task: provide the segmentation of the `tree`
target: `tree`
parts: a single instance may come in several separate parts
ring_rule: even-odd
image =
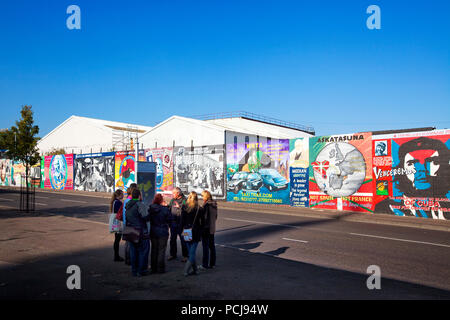
[[[37,148],[37,143],[39,138],[35,136],[39,133],[39,127],[34,124],[32,107],[26,105],[22,107],[20,120],[16,121],[16,125],[5,131],[0,136],[0,144],[8,150],[6,153],[8,158],[21,161],[25,165],[26,171],[26,185],[28,189],[28,182],[30,167],[40,161],[41,158]]]
[[[49,156],[62,154],[62,155],[66,154],[66,152],[64,148],[58,148],[60,149],[54,148],[53,149],[45,154],[45,155]]]

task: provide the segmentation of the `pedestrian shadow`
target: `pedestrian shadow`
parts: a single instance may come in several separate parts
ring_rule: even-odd
[[[226,232],[232,230],[247,228],[247,227],[254,226],[254,224],[248,224],[250,225],[246,225],[237,227],[229,228],[218,230],[217,229],[216,233]]]
[[[272,251],[265,252],[264,254],[275,256],[278,256],[286,252],[290,247],[281,247],[277,249]]]
[[[247,243],[233,244],[230,246],[237,248],[246,250],[250,250],[258,248],[263,242],[259,241],[261,242]]]

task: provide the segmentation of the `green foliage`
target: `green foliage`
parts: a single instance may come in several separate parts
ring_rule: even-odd
[[[7,130],[1,135],[0,142],[7,150],[7,155],[10,159],[22,161],[26,166],[28,176],[29,167],[37,163],[41,160],[37,147],[37,143],[39,138],[35,136],[39,133],[39,127],[34,125],[33,112],[30,106],[23,106],[21,112],[21,120],[16,121],[16,125]]]
[[[57,155],[63,154],[62,155],[66,154],[66,152],[64,148],[57,149],[55,148],[45,154],[48,156]]]

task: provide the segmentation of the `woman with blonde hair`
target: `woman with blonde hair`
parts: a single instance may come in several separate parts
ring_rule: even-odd
[[[217,203],[213,200],[210,191],[204,190],[201,195],[203,199],[204,223],[202,234],[202,238],[203,258],[202,264],[203,268],[214,268],[216,261],[216,256],[214,235],[216,230],[217,210]]]
[[[196,250],[199,243],[201,239],[202,230],[204,223],[204,218],[203,209],[198,203],[198,198],[197,193],[193,191],[189,195],[187,199],[186,204],[182,206],[181,221],[181,225],[183,229],[183,234],[186,244],[188,251],[189,258],[186,262],[184,270],[184,275],[186,276],[190,274],[197,274],[196,255]],[[192,273],[190,273],[190,268],[194,269]]]

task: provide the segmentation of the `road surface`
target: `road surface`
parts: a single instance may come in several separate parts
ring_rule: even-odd
[[[153,275],[140,279],[131,279],[129,267],[112,261],[112,236],[107,231],[108,199],[94,194],[59,193],[40,191],[36,193],[36,212],[31,214],[16,213],[19,195],[15,191],[0,189],[0,284],[0,298],[77,299],[311,299],[450,299],[450,232],[392,225],[310,217],[310,209],[307,216],[283,214],[283,209],[273,209],[275,214],[259,211],[258,207],[242,209],[238,205],[220,209],[216,238],[218,257],[218,268],[202,272],[199,276],[184,278],[180,261],[167,262],[168,273],[161,275]],[[76,291],[66,289],[66,267],[73,264],[79,265],[83,273],[83,289]],[[366,283],[368,278],[367,267],[377,265],[381,272],[381,290],[368,290]],[[197,261],[201,261],[201,245],[199,245]]]

